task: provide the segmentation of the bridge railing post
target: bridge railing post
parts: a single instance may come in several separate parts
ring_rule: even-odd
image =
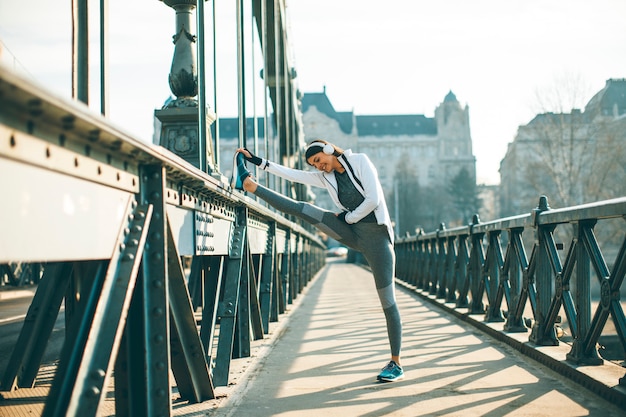
[[[469,293],[471,294],[469,308],[469,314],[485,314],[485,306],[483,301],[483,297],[485,290],[485,282],[483,278],[483,268],[485,260],[483,242],[485,233],[473,227],[480,223],[478,216],[475,215],[470,226],[470,256],[468,262],[468,275]]]
[[[541,224],[539,220],[539,214],[550,209],[546,197],[542,195],[538,206],[533,212],[533,216],[535,220],[537,255],[535,259],[536,265],[534,269],[535,273],[535,280],[537,291],[537,307],[535,313],[535,318],[529,340],[538,345],[556,346],[559,343],[556,335],[556,330],[549,319],[549,311],[554,292],[554,272],[560,273],[562,268],[556,252],[556,246],[553,235],[556,225],[552,224]]]

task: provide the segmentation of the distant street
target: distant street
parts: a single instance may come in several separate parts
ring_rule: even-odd
[[[23,326],[24,320],[33,297],[18,297],[16,298],[0,299],[0,377],[4,374],[8,362],[13,354],[13,350]],[[56,322],[55,326],[43,357],[43,364],[58,359],[64,338],[64,328],[65,322],[64,309],[62,308]],[[42,339],[41,343],[45,343]]]

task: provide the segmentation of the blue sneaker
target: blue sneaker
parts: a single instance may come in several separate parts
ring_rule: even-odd
[[[231,182],[231,187],[239,190],[243,190],[243,183],[246,178],[251,175],[246,166],[246,161],[245,157],[241,152],[237,152],[234,157],[234,161]]]
[[[382,369],[380,374],[378,375],[377,379],[382,382],[393,382],[401,379],[405,376],[403,370],[396,362],[392,360]]]

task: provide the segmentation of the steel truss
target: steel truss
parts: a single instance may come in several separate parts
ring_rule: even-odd
[[[44,416],[95,415],[112,383],[117,415],[171,415],[173,391],[169,378],[170,372],[175,376],[177,396],[192,403],[214,398],[214,387],[228,384],[231,359],[249,356],[251,339],[261,339],[325,262],[325,247],[316,235],[192,166],[162,148],[132,138],[80,104],[60,99],[0,68],[0,192],[3,197],[3,214],[0,218],[0,264],[43,264],[44,271],[9,363],[0,380],[3,391],[33,386],[48,339],[65,299],[66,338],[44,412]]]

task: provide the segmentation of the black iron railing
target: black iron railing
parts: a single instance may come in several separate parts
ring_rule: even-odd
[[[485,323],[503,322],[502,331],[506,333],[530,332],[528,340],[532,346],[555,346],[565,340],[571,347],[566,360],[575,365],[598,365],[604,362],[598,350],[602,336],[618,340],[617,350],[621,352],[621,363],[626,342],[626,321],[620,298],[620,292],[626,269],[626,228],[623,221],[626,211],[626,198],[605,201],[559,209],[550,209],[546,197],[542,196],[536,209],[528,214],[482,223],[475,217],[470,225],[447,230],[443,225],[436,231],[398,239],[396,245],[398,278],[424,295],[465,315],[482,315]]]
[[[44,351],[64,301],[67,332],[55,376],[46,402],[43,415],[96,415],[114,373],[116,415],[170,415],[173,407],[169,375],[173,372],[181,399],[197,403],[214,397],[214,385],[228,385],[231,359],[250,356],[250,340],[262,338],[325,262],[325,246],[315,234],[269,209],[162,148],[131,138],[79,103],[62,100],[0,68],[0,192],[3,210],[0,219],[0,265],[43,265],[43,273],[19,337],[0,379],[3,391],[34,386]]]

